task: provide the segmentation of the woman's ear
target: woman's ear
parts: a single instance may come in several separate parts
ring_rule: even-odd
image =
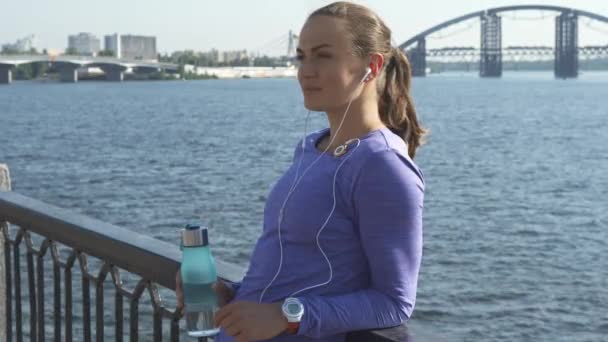
[[[372,71],[371,75],[373,76],[371,77],[377,77],[377,76],[382,69],[384,65],[384,57],[382,54],[378,53],[372,53],[370,56],[370,63],[369,65]]]

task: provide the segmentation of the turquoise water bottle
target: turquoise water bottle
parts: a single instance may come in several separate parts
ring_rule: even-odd
[[[213,336],[219,333],[219,328],[214,327],[213,322],[214,316],[218,309],[218,299],[212,288],[217,279],[215,263],[209,247],[208,238],[208,228],[195,224],[189,224],[182,231],[182,262],[180,267],[185,309],[186,328],[189,336],[196,337],[202,337]]]

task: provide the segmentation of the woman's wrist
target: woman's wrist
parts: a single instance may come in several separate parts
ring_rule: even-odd
[[[280,325],[279,327],[281,330],[281,332],[285,332],[287,330],[288,326],[288,321],[284,314],[283,315],[282,306],[283,302],[275,302],[277,303],[273,303],[273,305],[275,309],[278,313],[278,317],[282,318],[276,322]]]

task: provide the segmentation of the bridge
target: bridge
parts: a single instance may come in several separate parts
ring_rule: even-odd
[[[502,49],[503,62],[505,59],[516,60],[520,56],[528,56],[539,57],[539,60],[546,60],[545,56],[554,57],[555,49],[549,46],[510,46]],[[438,57],[443,57],[447,58],[454,57],[480,57],[482,52],[479,48],[469,46],[467,47],[449,47],[426,50],[426,56],[431,58]],[[579,59],[592,59],[604,57],[608,57],[608,45],[604,46],[588,46],[578,47],[578,51]]]
[[[579,58],[589,58],[608,57],[608,43],[604,46],[594,46],[578,47],[579,33],[578,26],[580,17],[585,17],[603,23],[608,23],[608,17],[590,12],[565,7],[546,5],[519,5],[492,8],[467,14],[447,21],[432,27],[418,34],[398,46],[408,55],[412,66],[413,76],[425,76],[427,68],[427,57],[452,57],[457,56],[478,59],[480,64],[479,72],[481,77],[502,77],[503,57],[512,57],[525,55],[546,56],[554,56],[554,73],[557,78],[574,78],[578,76]],[[502,47],[502,18],[499,14],[504,12],[521,11],[538,10],[556,12],[555,23],[555,47]],[[481,29],[480,48],[462,47],[458,48],[426,49],[426,40],[431,35],[450,26],[475,18],[479,18]]]
[[[137,60],[131,60],[108,57],[75,56],[65,55],[59,56],[41,55],[0,55],[0,84],[10,84],[12,81],[12,71],[19,65],[34,63],[47,63],[54,66],[59,72],[61,82],[78,82],[78,76],[77,69],[84,67],[99,67],[106,75],[106,79],[110,81],[122,81],[124,78],[124,73],[129,70],[142,73],[151,72],[163,72],[176,73],[179,67],[175,64],[162,63]]]

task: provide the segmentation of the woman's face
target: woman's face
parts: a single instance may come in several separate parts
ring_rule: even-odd
[[[342,107],[347,104],[365,73],[366,64],[364,60],[353,55],[351,44],[348,39],[345,23],[343,19],[320,15],[309,18],[301,30],[297,52],[300,65],[298,72],[298,78],[304,97],[304,104],[307,109],[315,111],[329,111]]]

